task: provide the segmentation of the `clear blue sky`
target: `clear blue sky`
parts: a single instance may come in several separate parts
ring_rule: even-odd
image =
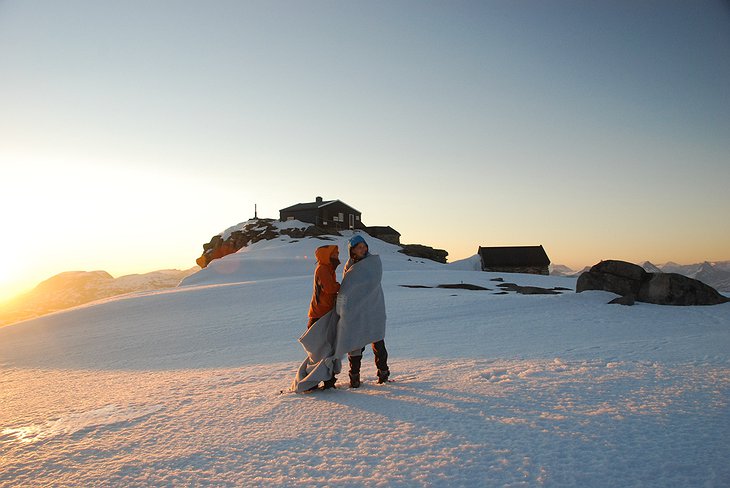
[[[687,262],[730,259],[730,3],[717,1],[333,2],[41,1],[0,1],[0,164],[2,168],[2,252],[8,264],[0,277],[0,296],[8,296],[58,272],[74,269],[104,269],[116,274],[192,265],[211,235],[250,216],[255,202],[263,215],[277,217],[279,208],[316,197],[339,198],[361,210],[366,225],[393,225],[406,240],[446,248],[454,260],[474,254],[478,245],[543,244],[554,262],[579,267],[607,258]]]

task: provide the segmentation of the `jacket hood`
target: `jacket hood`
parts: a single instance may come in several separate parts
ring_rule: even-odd
[[[331,258],[339,254],[339,249],[337,245],[327,245],[316,248],[315,255],[316,259],[319,264],[331,264]]]

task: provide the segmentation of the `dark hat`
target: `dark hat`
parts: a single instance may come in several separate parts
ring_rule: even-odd
[[[348,251],[349,251],[360,243],[362,243],[369,247],[367,243],[361,235],[357,234],[350,238],[350,239],[348,243]]]

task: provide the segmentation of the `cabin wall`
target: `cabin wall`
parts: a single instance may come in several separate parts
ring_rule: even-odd
[[[280,210],[280,221],[287,221],[289,217],[293,217],[294,219],[313,224],[317,224],[317,219],[318,213],[316,208],[312,210],[290,211],[284,212]]]
[[[542,267],[538,266],[510,266],[506,267],[494,266],[482,266],[482,271],[505,273],[521,273],[530,274],[545,275],[549,275],[549,267],[547,266]]]
[[[349,229],[349,214],[355,215],[354,226],[356,229],[360,229],[364,227],[361,220],[361,213],[356,211],[350,207],[338,202],[326,206],[319,209],[320,224],[327,223],[326,227],[333,227],[337,229]],[[339,213],[343,214],[344,222],[336,221],[332,221],[333,217],[339,217]]]

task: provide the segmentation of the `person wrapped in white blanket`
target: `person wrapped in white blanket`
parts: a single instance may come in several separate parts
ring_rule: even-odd
[[[348,245],[349,258],[345,265],[343,273],[343,279],[355,264],[370,257],[369,248],[364,238],[359,234],[354,236],[349,240]],[[375,363],[377,370],[378,383],[381,384],[387,382],[390,374],[388,363],[388,353],[383,339],[375,342],[371,344],[375,359]],[[350,384],[351,388],[357,388],[361,385],[360,374],[362,357],[365,347],[347,353],[350,367],[349,374]]]

